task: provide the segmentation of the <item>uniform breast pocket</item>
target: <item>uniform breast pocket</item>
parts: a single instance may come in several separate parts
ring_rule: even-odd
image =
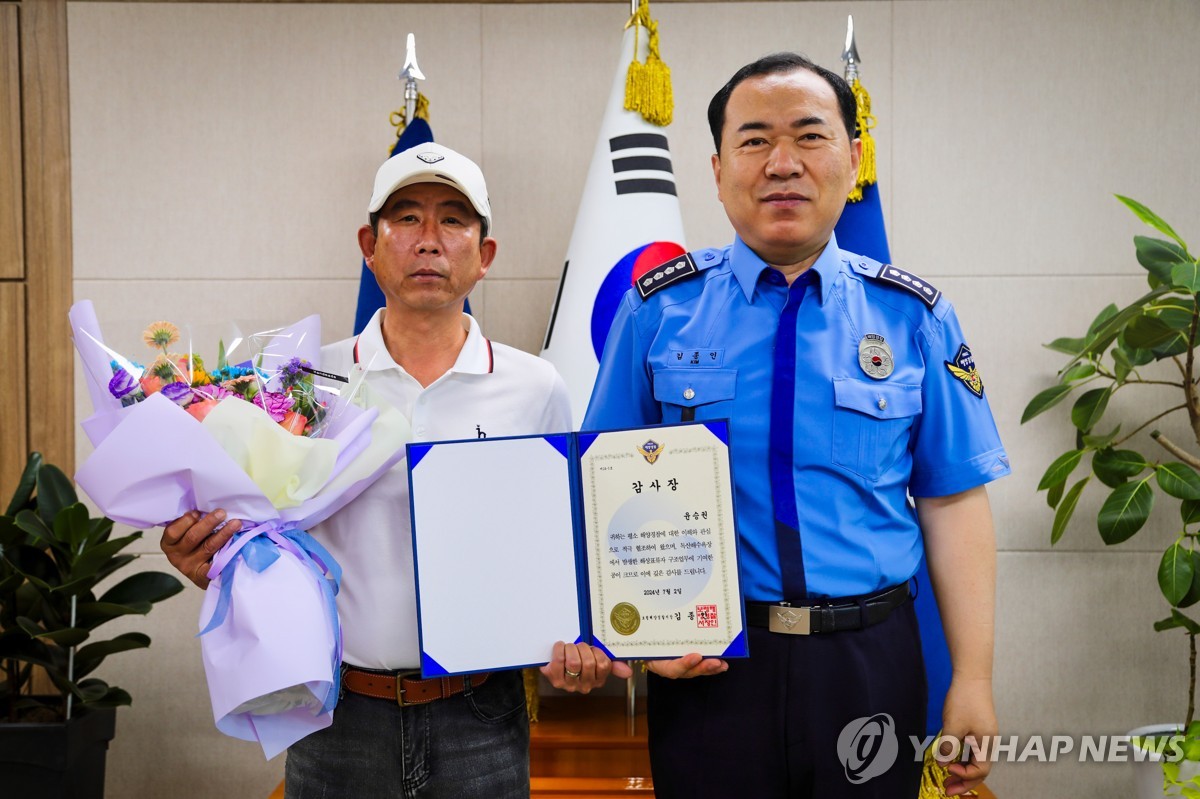
[[[654,370],[653,385],[655,399],[661,404],[664,423],[730,417],[732,412],[732,401],[735,396],[737,369],[715,369],[663,368]]]
[[[832,463],[875,482],[907,451],[912,425],[922,408],[920,386],[842,378],[834,380],[835,403],[832,442]]]

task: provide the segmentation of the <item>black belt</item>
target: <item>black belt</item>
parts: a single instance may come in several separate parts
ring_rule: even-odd
[[[876,593],[855,598],[842,598],[807,600],[774,604],[759,602],[746,602],[746,620],[749,625],[768,628],[772,632],[797,635],[819,634],[862,629],[883,622],[892,612],[910,599],[908,582]]]

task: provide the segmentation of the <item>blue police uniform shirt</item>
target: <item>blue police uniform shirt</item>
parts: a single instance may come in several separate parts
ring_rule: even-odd
[[[729,418],[737,522],[741,539],[741,574],[745,599],[758,601],[862,595],[901,583],[916,573],[923,547],[916,514],[908,498],[954,495],[1011,472],[980,379],[951,304],[932,287],[912,275],[877,262],[839,249],[833,237],[815,263],[790,286],[738,237],[730,247],[689,254],[699,272],[652,293],[644,300],[633,288],[625,295],[610,330],[583,429],[597,430],[682,421],[687,408],[696,420]],[[886,359],[888,349],[895,367],[881,379],[870,376],[860,357]],[[800,573],[789,578],[780,564],[781,546],[787,559],[798,529]],[[886,345],[860,356],[860,344],[867,336],[880,336]]]

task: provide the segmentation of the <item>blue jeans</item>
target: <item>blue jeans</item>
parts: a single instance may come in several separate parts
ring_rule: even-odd
[[[527,799],[529,795],[529,730],[520,671],[495,672],[481,687],[469,687],[463,693],[423,705],[402,708],[392,701],[345,692],[335,707],[333,725],[298,742],[288,749],[285,774],[285,798],[295,799]]]

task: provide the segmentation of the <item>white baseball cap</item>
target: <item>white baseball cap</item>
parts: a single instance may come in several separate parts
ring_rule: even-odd
[[[373,194],[368,209],[369,214],[377,212],[394,192],[406,186],[421,183],[441,183],[461,191],[483,219],[485,230],[490,230],[492,223],[491,209],[484,177],[479,167],[467,157],[444,146],[432,142],[415,146],[388,159],[379,169],[375,178]]]

